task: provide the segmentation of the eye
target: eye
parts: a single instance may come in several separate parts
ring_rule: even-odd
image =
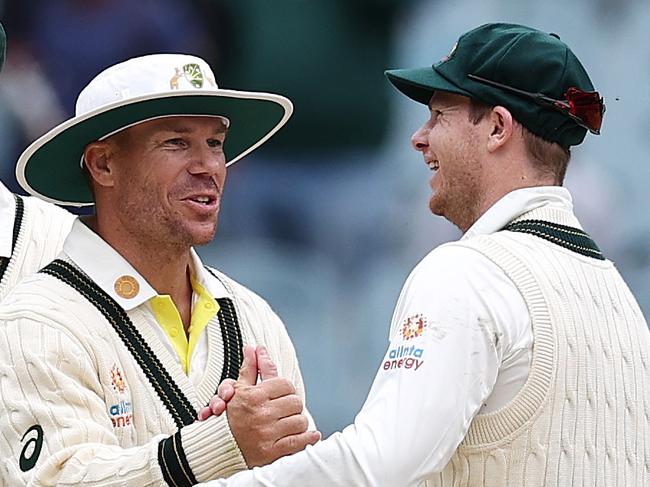
[[[207,143],[209,147],[214,148],[221,148],[223,145],[223,140],[216,138],[212,139],[208,139]]]
[[[174,148],[186,148],[188,145],[186,141],[184,139],[180,138],[173,138],[165,141],[165,145],[170,146]]]

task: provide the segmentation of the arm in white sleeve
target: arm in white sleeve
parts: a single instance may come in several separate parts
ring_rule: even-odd
[[[238,474],[225,481],[214,482],[209,485],[318,486],[368,485],[373,486],[415,486],[445,466],[466,434],[472,420],[493,389],[504,350],[508,349],[511,333],[503,329],[510,316],[509,300],[524,300],[498,267],[473,250],[446,245],[435,250],[418,265],[404,285],[392,320],[390,346],[381,364],[366,402],[352,425],[300,453],[280,459],[271,465]]]

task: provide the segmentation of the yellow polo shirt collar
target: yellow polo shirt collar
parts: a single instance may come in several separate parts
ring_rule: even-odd
[[[211,294],[192,276],[191,283],[193,290],[193,301],[190,325],[188,333],[186,333],[179,313],[174,303],[169,295],[156,295],[150,299],[150,305],[156,319],[169,339],[180,361],[182,368],[188,375],[191,358],[199,338],[208,323],[219,312],[219,304]]]
[[[202,362],[205,358],[206,337],[201,333],[219,309],[216,299],[230,296],[229,292],[218,279],[211,279],[195,250],[191,250],[190,270],[193,295],[191,327],[187,336],[184,331],[179,313],[169,297],[165,300],[153,299],[160,297],[150,284],[117,252],[85,224],[84,219],[76,219],[64,244],[64,253],[104,291],[108,294],[127,312],[142,305],[148,305],[157,323],[151,323],[169,353],[176,354],[183,368],[189,376],[191,371],[190,363],[194,353],[198,361],[197,370],[203,370]],[[153,301],[167,303],[154,305],[161,309],[160,313],[154,309]],[[12,199],[11,193],[7,192]]]

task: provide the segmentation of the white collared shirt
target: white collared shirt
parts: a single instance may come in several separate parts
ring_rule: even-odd
[[[498,323],[511,346],[499,368],[497,379],[492,393],[483,404],[480,413],[487,413],[498,410],[509,402],[523,386],[528,376],[532,354],[533,337],[529,315],[523,298],[508,278],[499,283],[498,290],[503,298],[502,303],[504,307],[509,308],[507,313],[511,318]],[[510,222],[525,213],[542,206],[564,208],[571,211],[573,206],[571,195],[567,189],[557,186],[544,186],[515,190],[505,195],[482,215],[461,238],[461,241],[480,235],[487,235],[498,231]],[[486,272],[476,278],[488,282],[494,279],[494,274],[498,275],[502,274],[492,263],[481,257],[476,264],[475,273]],[[470,294],[471,298],[479,300],[472,305],[480,307],[479,301],[484,301],[485,297],[479,294],[475,295]],[[477,256],[471,254],[470,259]]]
[[[515,286],[499,267],[475,250],[451,243],[434,249],[414,269],[404,285],[392,318],[389,348],[380,366],[367,399],[352,425],[300,453],[283,458],[268,466],[239,474],[225,481],[213,482],[209,485],[255,486],[289,485],[332,486],[365,485],[408,486],[417,485],[444,468],[465,436],[474,416],[502,408],[519,392],[529,373],[533,342],[531,319],[523,298]],[[538,187],[513,191],[494,204],[468,231],[463,239],[495,232],[525,212],[546,205],[573,209],[569,191],[556,187]]]
[[[129,311],[139,306],[146,306],[149,312],[153,316],[149,302],[151,298],[158,295],[155,289],[135,270],[131,264],[78,218],[74,223],[71,231],[63,246],[64,253],[104,291],[112,297],[124,310]],[[217,279],[206,279],[204,266],[195,252],[192,248],[190,262],[191,272],[202,286],[216,299],[230,296],[227,290]],[[192,355],[189,370],[189,378],[196,386],[201,380],[207,363],[208,349],[208,343],[207,332],[203,330]],[[132,297],[126,298],[117,293],[115,289],[116,280],[124,276],[131,276],[138,282],[139,291]],[[156,335],[179,364],[181,363],[171,341],[161,326],[156,326],[157,322],[153,319],[151,323]],[[192,305],[196,302],[196,297],[193,292]]]
[[[13,229],[15,218],[16,205],[14,196],[4,184],[0,181],[0,257],[10,257],[12,252],[12,247]]]

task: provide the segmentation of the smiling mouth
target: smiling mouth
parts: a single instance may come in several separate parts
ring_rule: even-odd
[[[437,160],[434,160],[426,162],[427,165],[431,171],[437,171],[439,168],[439,161]]]
[[[198,196],[200,197],[188,198],[192,201],[200,204],[207,205],[208,205],[214,201],[216,199],[206,196]]]
[[[202,195],[200,196],[193,196],[185,198],[184,197],[184,201],[190,202],[201,206],[210,207],[215,205],[217,201],[217,197]]]

